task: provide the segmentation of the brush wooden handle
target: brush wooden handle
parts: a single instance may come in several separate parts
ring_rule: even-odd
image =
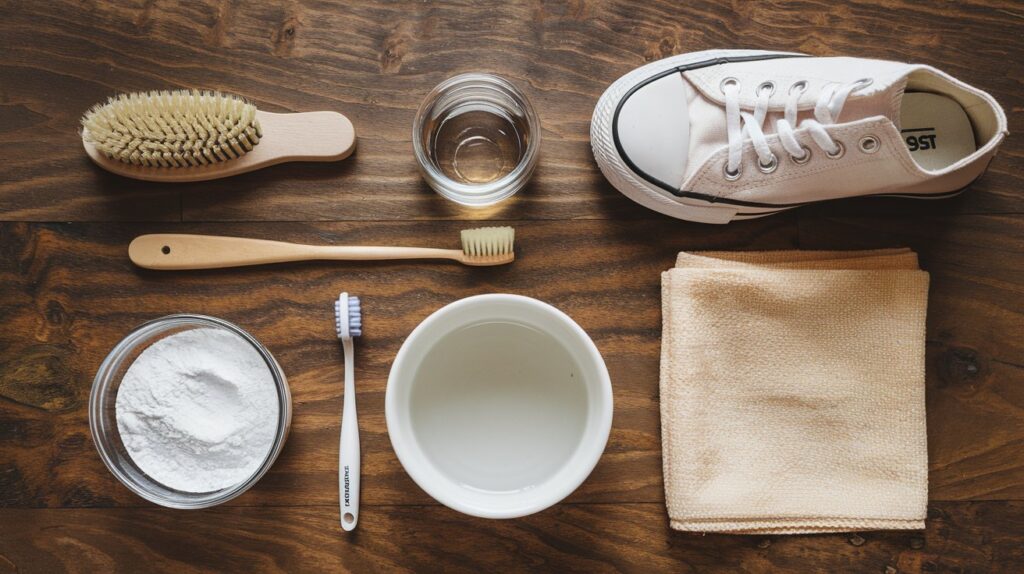
[[[141,267],[160,270],[181,270],[221,268],[307,260],[386,260],[409,259],[449,259],[464,262],[465,258],[461,250],[407,247],[367,246],[316,246],[268,240],[233,237],[180,234],[151,234],[136,237],[129,246],[129,256],[132,262]]]
[[[342,114],[331,111],[323,111],[296,113],[276,113],[257,111],[256,115],[263,133],[259,143],[249,152],[238,158],[205,166],[164,168],[136,166],[106,157],[83,138],[83,145],[90,158],[101,167],[115,174],[142,180],[161,182],[189,182],[210,180],[247,172],[280,163],[295,161],[310,161],[325,162],[345,159],[354,151],[356,140],[355,130],[350,120]]]

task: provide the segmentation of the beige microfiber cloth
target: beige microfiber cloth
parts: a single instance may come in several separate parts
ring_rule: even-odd
[[[675,268],[663,273],[663,332],[660,388],[666,500],[672,529],[700,532],[787,534],[890,529],[923,529],[927,502],[927,466],[924,361],[928,274],[919,269],[916,254],[906,248],[871,251],[680,252]]]

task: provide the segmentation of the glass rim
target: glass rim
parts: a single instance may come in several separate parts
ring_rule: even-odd
[[[430,187],[446,198],[460,204],[475,207],[491,205],[516,193],[523,185],[536,166],[541,140],[540,120],[528,98],[521,90],[504,78],[487,72],[467,72],[450,77],[435,86],[427,95],[418,107],[413,124],[413,142],[414,154],[421,170]],[[500,91],[515,102],[523,111],[530,134],[525,153],[513,170],[498,179],[482,184],[468,184],[455,181],[447,176],[430,160],[421,138],[427,113],[447,92],[459,87],[473,84]]]

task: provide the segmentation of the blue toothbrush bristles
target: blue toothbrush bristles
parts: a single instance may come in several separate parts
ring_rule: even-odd
[[[335,319],[337,336],[344,339],[346,330],[349,337],[357,337],[361,336],[361,311],[359,298],[342,293],[338,300],[334,302]],[[347,299],[347,308],[343,315],[341,307],[341,301],[343,298]],[[347,325],[347,329],[343,328]]]
[[[351,336],[356,337],[361,336],[361,312],[360,301],[358,297],[350,296],[348,298],[348,312],[349,332]]]
[[[336,330],[337,336],[342,339],[343,336],[343,325],[341,320],[340,305],[340,300],[335,300],[334,305],[334,309]]]

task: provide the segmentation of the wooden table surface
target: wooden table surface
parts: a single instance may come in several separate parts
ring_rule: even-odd
[[[612,80],[640,64],[677,53],[720,47],[759,48],[886,58],[931,64],[994,94],[1009,114],[1011,132],[1024,132],[1024,4],[998,1],[942,2],[624,2],[403,4],[306,0],[284,2],[198,1],[99,2],[3,0],[0,11],[0,572],[261,570],[444,571],[699,571],[1012,572],[1024,568],[1024,144],[1012,134],[982,180],[961,197],[948,201],[852,200],[816,206],[761,220],[716,227],[670,220],[631,203],[607,184],[592,161],[588,120],[598,97]],[[659,276],[681,249],[839,249],[904,245],[917,249],[932,279],[927,330],[927,396],[931,499],[926,531],[802,536],[704,536],[670,531],[664,505],[658,408]],[[488,292],[520,293],[549,301],[576,319],[594,339],[610,369],[615,397],[614,425],[606,452],[590,478],[562,504],[522,520],[492,521],[464,516],[435,503],[403,472],[387,437],[382,407],[389,366],[405,336],[428,314],[459,297]],[[252,491],[215,509],[177,512],[146,503],[118,483],[98,458],[86,421],[88,395],[97,366],[113,345],[138,323],[178,311],[216,315],[247,328],[275,354],[289,377],[295,405],[291,437],[275,466]],[[357,154],[339,164],[290,164],[208,184],[158,185],[121,179],[94,168],[81,149],[76,125],[82,112],[115,92],[205,86],[245,95],[267,111],[339,110],[352,119],[360,135]],[[529,94],[543,121],[542,157],[535,179],[518,198],[488,213],[464,211],[438,197],[420,181],[412,155],[410,132],[415,109],[427,91],[449,75],[487,70],[507,77]],[[450,264],[307,264],[189,273],[146,272],[130,265],[125,249],[132,236],[150,232],[217,233],[318,243],[458,245],[458,231],[484,220],[516,226],[519,260],[511,267],[474,269]],[[358,345],[358,395],[363,454],[362,516],[357,533],[345,535],[338,526],[337,451],[342,394],[342,353],[333,333],[332,300],[343,289],[363,296],[365,333]]]

